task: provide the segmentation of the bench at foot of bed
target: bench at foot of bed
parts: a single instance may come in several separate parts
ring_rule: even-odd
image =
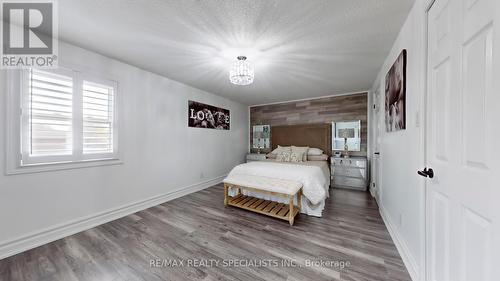
[[[300,213],[301,206],[302,184],[298,182],[257,176],[237,175],[239,176],[232,176],[224,180],[224,202],[225,206],[232,206],[277,218],[289,221],[290,225],[293,225],[295,217]],[[288,204],[280,203],[269,200],[260,199],[255,197],[243,195],[242,190],[264,193],[275,196],[280,196],[288,199]],[[228,196],[229,188],[237,188],[237,196],[231,197]],[[297,206],[294,205],[294,197],[297,196]]]

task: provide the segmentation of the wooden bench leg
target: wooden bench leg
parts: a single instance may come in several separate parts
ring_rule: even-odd
[[[228,190],[229,186],[225,183],[224,184],[224,205],[227,206],[228,204]]]
[[[294,196],[292,195],[290,196],[289,197],[289,222],[291,226],[293,226],[294,220]]]
[[[302,206],[302,189],[300,189],[297,194],[298,208],[299,213],[300,213]]]

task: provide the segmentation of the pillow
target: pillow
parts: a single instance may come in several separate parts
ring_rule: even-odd
[[[307,161],[307,152],[309,149],[309,147],[301,147],[291,146],[292,153],[293,152],[302,153],[302,161],[300,162],[304,162]]]
[[[277,154],[276,161],[281,162],[290,162],[291,155],[291,151],[281,151],[281,152]]]
[[[308,155],[307,157],[308,161],[327,161],[329,157],[327,156],[329,155],[323,154],[321,155]]]
[[[308,157],[309,155],[314,156],[319,156],[323,154],[323,151],[321,149],[317,148],[309,148],[307,152]]]
[[[285,147],[278,145],[278,147],[271,152],[273,154],[277,154],[283,151],[291,152],[290,149],[291,151],[291,147]]]
[[[290,157],[290,162],[303,162],[303,158],[304,154],[303,152],[294,151],[292,150]]]
[[[277,158],[277,154],[271,152],[271,153],[266,154],[266,158],[269,159],[275,159]]]

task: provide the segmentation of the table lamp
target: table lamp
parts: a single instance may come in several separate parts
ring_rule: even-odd
[[[254,139],[257,139],[257,153],[260,154],[261,144],[261,139],[265,138],[264,137],[264,132],[260,131],[256,131],[258,132],[254,132]]]
[[[339,129],[338,132],[338,137],[340,138],[344,138],[345,143],[344,148],[345,153],[344,157],[347,158],[349,157],[349,154],[347,140],[349,138],[354,138],[355,136],[355,129],[351,128],[347,128],[345,129]]]

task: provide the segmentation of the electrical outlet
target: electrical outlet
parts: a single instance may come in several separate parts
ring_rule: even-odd
[[[400,212],[398,219],[398,227],[401,228],[403,224],[403,216]]]
[[[420,112],[418,111],[416,111],[415,116],[415,125],[418,129],[420,126]]]

